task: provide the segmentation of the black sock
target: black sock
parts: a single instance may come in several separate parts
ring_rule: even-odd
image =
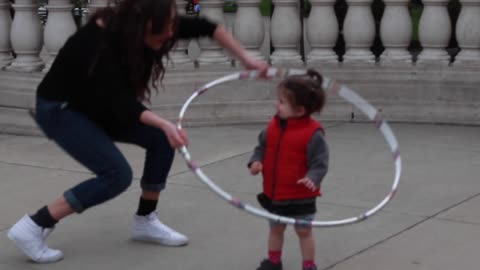
[[[58,221],[53,218],[48,210],[47,206],[44,206],[35,213],[34,215],[30,216],[33,221],[39,226],[45,228],[53,228]]]
[[[155,211],[157,204],[158,200],[151,200],[145,199],[142,197],[140,197],[140,199],[138,209],[136,214],[140,216],[145,216]]]

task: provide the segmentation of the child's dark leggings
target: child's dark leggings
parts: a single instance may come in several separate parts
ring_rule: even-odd
[[[115,197],[127,189],[132,181],[133,175],[132,170],[124,156],[115,145],[114,141],[134,144],[146,149],[146,156],[141,184],[142,190],[153,191],[161,191],[165,186],[167,177],[173,161],[174,152],[165,135],[161,130],[139,123],[129,129],[113,135],[109,135],[81,113],[64,107],[62,102],[46,100],[39,98],[37,100],[36,119],[39,125],[48,137],[53,140],[72,157],[93,172],[95,176],[75,186],[64,193],[65,198],[74,211],[80,213],[86,209],[104,202]]]

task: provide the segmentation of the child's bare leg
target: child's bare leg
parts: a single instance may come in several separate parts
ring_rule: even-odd
[[[307,269],[311,266],[315,266],[315,244],[313,236],[312,227],[295,227],[295,230],[299,239],[300,247],[304,265],[304,268],[308,268]]]
[[[270,228],[268,242],[268,258],[263,260],[257,270],[282,270],[282,266],[281,259],[282,249],[284,238],[284,233],[286,226],[285,224],[281,224],[270,221]]]
[[[284,233],[286,228],[286,224],[274,224],[270,226],[270,230],[268,243],[268,247],[269,251],[279,251],[282,249],[284,240]]]

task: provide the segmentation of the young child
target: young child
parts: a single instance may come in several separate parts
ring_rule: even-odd
[[[278,99],[276,103],[277,112],[266,128],[259,134],[259,144],[255,149],[248,166],[252,175],[262,172],[263,178],[263,193],[258,195],[258,202],[268,211],[279,215],[291,217],[296,219],[313,220],[316,209],[316,197],[320,196],[320,184],[327,172],[329,155],[327,145],[324,139],[324,130],[319,122],[311,118],[312,113],[321,111],[324,105],[326,97],[322,87],[322,77],[317,71],[309,69],[306,75],[297,75],[289,76],[278,85]],[[257,270],[282,270],[281,255],[286,224],[271,222],[268,243],[268,259],[263,260]],[[295,225],[295,230],[299,239],[301,252],[303,260],[302,270],[316,270],[315,257],[315,245],[311,226],[305,226]]]

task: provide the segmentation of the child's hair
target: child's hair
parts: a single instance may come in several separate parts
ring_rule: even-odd
[[[284,91],[287,100],[295,107],[305,107],[305,115],[310,115],[315,112],[320,112],[323,108],[326,100],[326,96],[322,86],[323,79],[320,73],[312,69],[308,69],[306,75],[291,75],[284,79],[279,85],[280,91]]]

